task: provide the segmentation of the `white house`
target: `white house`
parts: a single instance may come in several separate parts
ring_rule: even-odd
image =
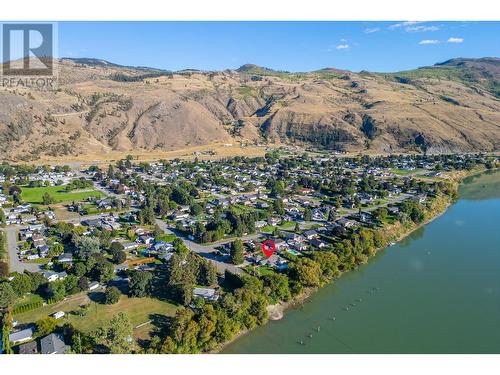
[[[211,288],[194,288],[193,293],[194,297],[201,297],[208,300],[214,301],[218,300],[219,296],[218,292],[215,289]]]

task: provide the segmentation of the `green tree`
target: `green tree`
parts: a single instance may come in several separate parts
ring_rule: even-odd
[[[312,255],[312,259],[318,264],[320,265],[323,278],[326,280],[336,277],[340,274],[338,268],[339,265],[338,256],[334,253],[330,251],[315,251]]]
[[[164,232],[157,223],[154,227],[153,233],[153,237],[156,239],[163,235],[164,233]]]
[[[44,205],[48,205],[56,203],[56,201],[54,197],[52,196],[47,192],[45,192],[42,197],[42,204]]]
[[[47,317],[41,319],[36,322],[36,333],[40,336],[45,336],[53,332],[57,326],[57,322],[55,318],[51,317]]]
[[[388,212],[386,208],[382,207],[380,208],[379,208],[374,211],[374,215],[375,219],[382,223],[386,221],[387,220]]]
[[[10,284],[6,282],[2,282],[4,283],[0,283],[0,308],[6,308],[11,307],[14,303],[16,299],[16,294]]]
[[[295,223],[294,232],[299,233],[300,231],[300,226],[298,222]]]
[[[5,354],[13,354],[13,351],[10,344],[9,335],[10,331],[7,325],[7,324],[4,323],[2,326],[2,352]]]
[[[135,343],[132,337],[133,329],[129,316],[122,312],[120,312],[112,318],[108,325],[99,330],[94,334],[96,342],[107,347],[110,353],[115,354],[131,354],[135,348]]]
[[[0,226],[4,227],[6,224],[6,218],[4,213],[2,209],[0,209]]]
[[[59,255],[63,254],[64,250],[64,248],[63,244],[59,243],[52,244],[49,254],[50,257],[60,256]]]
[[[328,213],[328,219],[327,217],[328,222],[334,222],[336,218],[335,210],[331,209],[330,209]]]
[[[306,207],[304,210],[303,217],[304,217],[304,221],[311,221],[312,219],[312,212],[310,208]]]
[[[130,277],[129,282],[129,296],[134,297],[144,297],[148,295],[152,278],[153,277],[151,273],[146,271],[134,271]]]
[[[152,225],[155,224],[155,214],[153,208],[148,206],[140,210],[138,215],[138,219],[141,225],[146,224]]]
[[[113,286],[112,287],[108,287],[105,292],[105,297],[104,299],[106,304],[115,304],[119,301],[121,294],[118,288]]]
[[[7,277],[9,274],[9,268],[7,263],[2,261],[0,261],[0,279],[3,278]]]
[[[15,273],[12,280],[10,284],[18,297],[21,297],[27,293],[33,291],[33,288],[31,279],[29,275],[25,274],[23,274]]]
[[[265,291],[269,298],[271,303],[277,303],[281,301],[288,301],[291,297],[291,293],[289,287],[288,276],[281,274],[267,274],[262,277],[264,283]]]
[[[202,285],[207,285],[207,286],[215,284],[217,281],[217,270],[215,266],[212,262],[207,261],[203,261],[200,265],[198,280],[198,283]]]
[[[231,244],[230,255],[230,259],[232,264],[238,265],[243,263],[244,261],[243,248],[243,244],[241,240],[237,239]]]
[[[120,242],[116,241],[115,241],[110,244],[109,254],[111,255],[112,261],[115,264],[120,264],[124,262],[125,262],[126,258],[127,257],[123,246]]]
[[[10,310],[3,315],[2,324],[2,352],[5,354],[13,354],[13,352],[9,338],[9,335],[11,330],[13,326],[13,319]]]
[[[283,215],[285,212],[283,201],[280,199],[275,199],[273,202],[273,211],[279,215]]]
[[[48,292],[50,297],[58,301],[62,300],[66,295],[67,291],[66,290],[66,286],[64,280],[60,280],[49,283],[48,288]]]
[[[310,287],[316,287],[320,285],[321,268],[319,264],[312,260],[307,258],[300,258],[299,260],[293,263],[290,268],[290,274],[292,278],[303,286]]]
[[[92,274],[94,277],[94,279],[98,279],[101,284],[104,284],[108,282],[113,278],[114,274],[114,267],[112,263],[108,261],[104,260],[105,261],[98,261],[95,265],[92,270]]]
[[[96,254],[100,252],[100,243],[99,239],[91,237],[85,236],[77,238],[75,245],[76,245],[76,255],[80,258],[85,260],[89,258],[92,254]]]

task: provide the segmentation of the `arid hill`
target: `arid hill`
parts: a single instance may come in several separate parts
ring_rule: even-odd
[[[422,151],[439,152],[499,151],[500,147],[500,58],[466,59],[459,58],[416,70],[393,73],[350,72],[330,68],[304,73],[276,71],[248,64],[238,69],[215,72],[188,70],[174,72],[143,67],[126,67],[95,59],[64,59],[59,62],[59,89],[53,92],[0,88],[0,159],[30,161],[45,157],[84,156],[97,154],[164,151],[216,143],[275,144],[290,144],[319,147],[332,150],[388,152]]]

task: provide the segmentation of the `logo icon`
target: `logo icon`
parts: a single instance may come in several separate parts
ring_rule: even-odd
[[[268,259],[275,251],[275,243],[271,240],[265,240],[261,245],[262,250]]]
[[[2,26],[2,53],[3,63],[2,72],[4,76],[49,76],[53,74],[54,40],[53,24],[49,23],[4,23]]]

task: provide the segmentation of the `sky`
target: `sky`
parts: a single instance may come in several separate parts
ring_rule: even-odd
[[[58,22],[59,57],[87,57],[104,59],[121,65],[146,66],[171,70],[187,69],[218,70],[237,68],[247,62],[278,70],[296,71],[309,71],[329,67],[357,71],[364,70],[382,72],[393,72],[431,65],[456,57],[500,57],[500,22],[426,22],[404,21],[372,22]]]

